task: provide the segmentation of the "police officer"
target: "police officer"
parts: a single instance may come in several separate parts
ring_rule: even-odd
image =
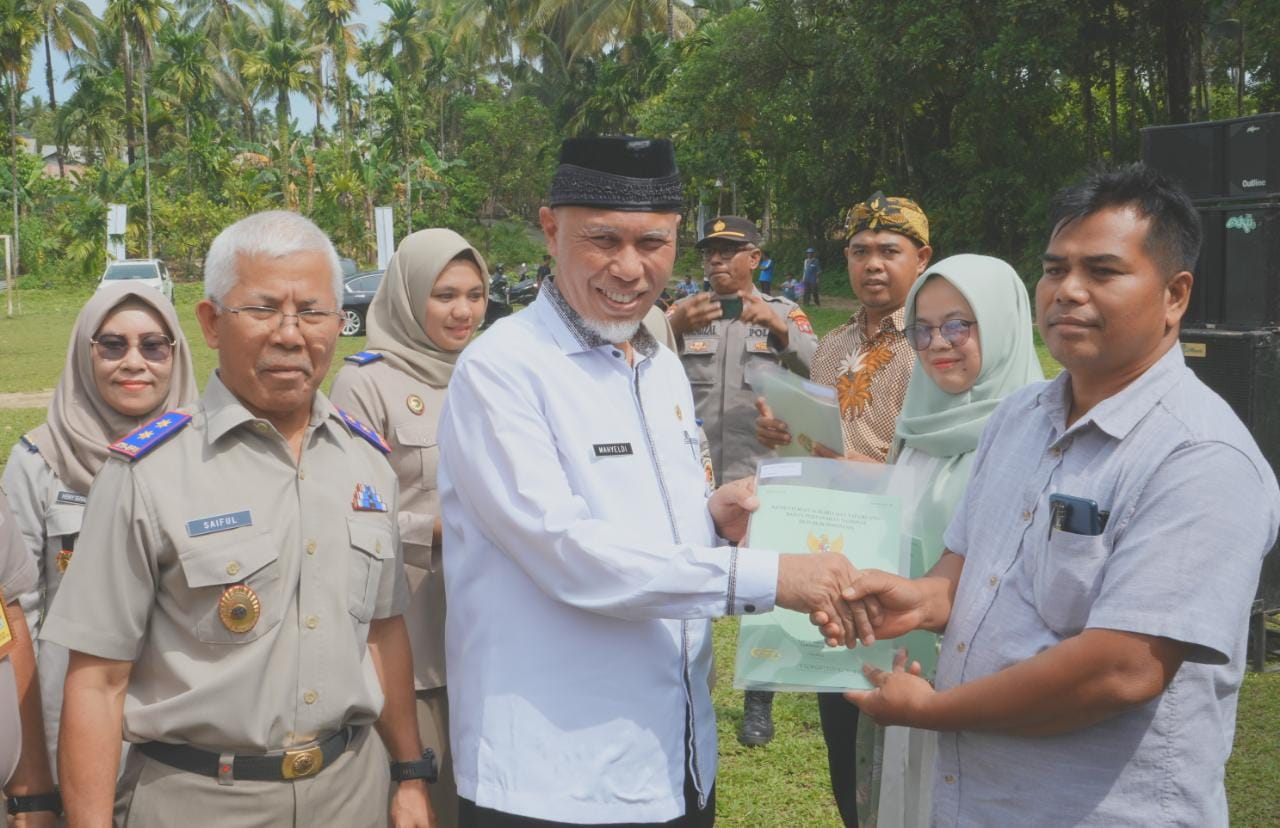
[[[717,483],[753,475],[758,458],[769,453],[755,440],[755,394],[746,376],[748,366],[757,361],[775,362],[806,377],[818,342],[808,318],[796,303],[784,297],[761,293],[753,286],[752,273],[761,264],[760,236],[753,222],[737,216],[718,216],[705,224],[703,237],[696,245],[702,255],[704,275],[710,280],[713,292],[695,294],[674,306],[668,317],[679,341],[681,359],[692,388],[696,407],[709,443],[712,471]],[[740,740],[745,745],[765,745],[773,738],[772,692],[747,691]]]
[[[34,588],[37,581],[36,559],[27,553],[21,534],[9,509],[4,490],[0,488],[0,780],[6,800],[6,810],[16,828],[35,826],[53,826],[61,803],[55,792],[44,741],[39,688],[36,678],[35,655],[24,616],[16,596]]]
[[[817,339],[807,317],[797,304],[783,297],[761,294],[753,285],[752,274],[761,261],[760,236],[753,222],[734,216],[720,216],[705,223],[704,236],[696,245],[702,256],[704,275],[710,280],[713,291],[698,293],[675,304],[667,315],[680,347],[680,356],[694,393],[695,404],[710,444],[718,484],[754,474],[757,459],[766,452],[755,439],[756,396],[745,376],[747,367],[757,360],[777,363],[807,378]]]
[[[205,294],[195,310],[206,341],[219,354],[219,368],[192,409],[170,411],[116,443],[90,491],[77,553],[46,620],[41,636],[71,649],[59,746],[60,768],[69,819],[73,825],[105,825],[113,806],[117,825],[387,825],[390,777],[402,780],[389,807],[395,825],[431,825],[425,778],[432,776],[416,727],[409,641],[401,614],[408,603],[397,524],[398,487],[381,436],[336,408],[318,390],[330,366],[340,326],[340,267],[331,243],[313,223],[295,213],[266,212],[240,220],[215,238],[205,262]],[[118,785],[116,747],[121,730],[134,745]],[[390,768],[369,745],[373,723],[394,762]]]

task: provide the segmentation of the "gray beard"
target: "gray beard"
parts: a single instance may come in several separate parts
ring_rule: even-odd
[[[582,324],[607,342],[616,344],[630,341],[635,336],[641,325],[641,320],[610,322],[592,319],[579,315]]]

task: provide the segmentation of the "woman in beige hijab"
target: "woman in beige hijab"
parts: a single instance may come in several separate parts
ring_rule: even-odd
[[[334,403],[383,434],[392,448],[389,458],[400,484],[398,519],[411,602],[405,616],[412,648],[420,734],[424,745],[435,751],[441,775],[429,792],[440,826],[456,826],[457,815],[456,789],[449,754],[448,719],[444,654],[444,585],[440,553],[441,526],[436,478],[437,461],[436,427],[456,358],[483,321],[487,300],[484,259],[463,237],[448,229],[427,229],[411,234],[401,242],[369,308],[367,350],[350,357],[335,379],[330,396]]]
[[[109,445],[163,413],[194,401],[197,394],[189,350],[172,304],[160,292],[147,286],[116,284],[96,292],[79,313],[70,340],[64,367],[49,407],[47,421],[23,437],[12,449],[2,481],[28,550],[38,561],[39,590],[21,598],[33,639],[71,561],[91,483],[107,458]],[[49,754],[54,766],[67,654],[60,646],[42,642],[36,647]]]

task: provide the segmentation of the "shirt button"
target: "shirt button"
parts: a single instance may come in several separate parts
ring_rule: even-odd
[[[376,540],[375,543],[375,551],[381,554],[382,546],[380,540]]]
[[[306,476],[305,469],[299,468],[298,475],[299,479],[305,480]]]
[[[259,421],[254,424],[254,427],[260,432],[264,432],[268,431],[270,427],[268,423]]]
[[[306,550],[307,554],[312,555],[316,554],[317,545],[314,540],[308,540],[306,546]]]
[[[614,350],[611,354],[616,358],[621,358],[622,354],[620,351]]]
[[[756,612],[756,607],[753,603],[745,604],[744,609],[746,613],[752,613]]]
[[[964,653],[967,648],[966,643],[962,642],[958,644],[956,648],[957,652]]]
[[[306,617],[305,623],[307,628],[312,630],[316,629],[319,623],[319,619],[314,615],[310,615]]]
[[[999,580],[997,576],[992,575],[989,579],[989,585],[992,587],[996,587]]]
[[[318,699],[318,692],[311,690],[306,690],[303,695],[303,700],[307,705],[314,704]]]
[[[227,564],[226,569],[227,574],[233,576],[237,575],[241,569],[240,563],[233,561]]]
[[[1029,510],[1024,510],[1021,516],[1023,521],[1030,521],[1032,514]]]
[[[1061,448],[1055,447],[1050,450],[1051,455],[1056,458],[1061,456],[1062,452]]]
[[[944,780],[946,784],[955,784],[956,780],[955,776],[950,774],[944,775]]]

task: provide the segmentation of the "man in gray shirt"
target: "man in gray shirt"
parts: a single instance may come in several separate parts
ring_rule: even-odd
[[[875,689],[845,695],[879,722],[941,730],[933,797],[935,825],[1228,825],[1223,769],[1231,748],[1244,659],[1247,619],[1263,556],[1275,541],[1280,505],[1276,479],[1244,425],[1186,366],[1177,340],[1200,242],[1199,220],[1188,198],[1160,175],[1137,165],[1099,174],[1058,194],[1051,208],[1052,231],[1036,296],[1038,325],[1049,350],[1067,369],[1053,381],[1028,387],[1008,398],[993,415],[980,443],[968,491],[946,535],[947,552],[927,576],[914,581],[866,570],[845,598],[864,602],[878,638],[894,638],[915,627],[944,632],[934,689],[900,660],[893,672],[867,671]]]

